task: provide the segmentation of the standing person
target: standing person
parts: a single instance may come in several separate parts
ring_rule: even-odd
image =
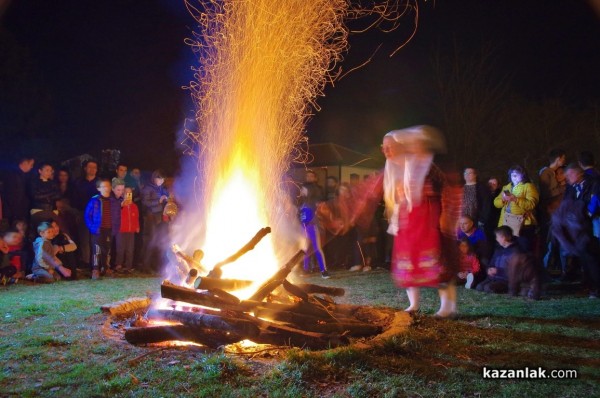
[[[110,262],[111,245],[113,236],[117,234],[120,229],[120,203],[115,197],[111,195],[111,182],[107,179],[99,179],[97,183],[97,189],[99,193],[91,198],[86,207],[84,215],[85,223],[89,230],[92,249],[92,280],[98,280],[101,274],[110,273]]]
[[[470,217],[475,223],[476,221],[478,227],[483,229],[488,220],[490,204],[488,189],[482,184],[478,182],[478,175],[476,169],[470,167],[464,168],[463,176],[465,183],[463,189],[462,210],[462,214]]]
[[[55,177],[56,182],[58,186],[60,194],[61,194],[61,198],[67,198],[71,204],[73,200],[73,185],[70,176],[70,171],[66,168],[60,168],[57,173]]]
[[[125,189],[125,198],[121,205],[121,226],[116,238],[116,271],[122,270],[129,273],[133,271],[134,239],[136,234],[140,233],[139,216],[139,211],[137,206],[133,201],[132,189],[129,187]]]
[[[335,199],[337,190],[339,186],[339,182],[336,176],[328,176],[326,180],[326,188],[327,200],[329,201]]]
[[[584,170],[577,164],[572,164],[567,166],[565,174],[569,185],[566,190],[564,199],[560,206],[553,215],[552,224],[552,232],[560,244],[562,255],[578,257],[584,271],[584,281],[590,289],[589,298],[597,298],[600,291],[600,242],[594,237],[593,232],[592,218],[597,210],[590,205],[594,198],[600,196],[600,188],[597,181],[592,177],[585,175]],[[563,273],[567,271],[563,261]]]
[[[34,159],[30,157],[24,156],[19,161],[16,167],[8,171],[4,178],[4,193],[2,199],[2,212],[3,218],[7,219],[11,226],[18,220],[29,220],[29,216],[30,202],[28,194],[30,173],[34,166]]]
[[[401,130],[394,130],[384,136],[382,147],[386,160],[384,175],[384,196],[389,223],[388,233],[395,235],[392,256],[392,276],[398,286],[406,288],[410,305],[405,311],[412,313],[420,310],[420,287],[437,287],[440,298],[440,308],[436,314],[437,317],[450,317],[456,313],[456,289],[452,279],[458,264],[458,255],[453,230],[456,224],[449,219],[460,211],[460,196],[458,200],[458,209],[453,209],[453,198],[446,197],[442,208],[442,193],[445,181],[444,175],[433,163],[434,152],[444,151],[443,138],[436,128],[428,126],[419,126]],[[451,244],[446,244],[447,239]]]
[[[115,178],[125,181],[125,180],[127,176],[128,167],[123,163],[122,164],[121,162],[117,164],[115,171]]]
[[[589,151],[581,151],[578,155],[578,161],[579,165],[584,171],[585,175],[594,179],[600,180],[600,173],[595,167],[595,159],[593,153]]]
[[[304,270],[306,273],[310,272],[311,266],[311,261],[313,257],[317,262],[323,278],[329,278],[321,243],[321,238],[322,232],[316,214],[318,204],[325,200],[325,193],[322,187],[318,183],[318,178],[316,174],[313,170],[307,170],[305,176],[305,181],[300,190],[299,205],[299,212],[300,220],[304,228],[305,234],[307,241],[314,252],[313,256],[306,254],[304,260]]]
[[[143,208],[141,201],[141,190],[143,186],[141,178],[141,169],[133,167],[129,172],[125,179],[126,183],[126,186],[132,189],[133,202],[138,208],[140,215],[139,223],[140,225],[140,231],[144,231],[144,224],[143,226],[144,219],[142,210]],[[134,263],[136,267],[141,268],[143,258],[142,254],[143,244],[143,233],[139,233],[135,235],[134,242]]]
[[[565,151],[561,149],[554,149],[549,152],[549,165],[542,168],[539,172],[539,212],[539,222],[541,229],[541,235],[542,239],[546,239],[548,234],[550,220],[552,213],[560,204],[564,196],[565,188],[565,181],[560,182],[557,177],[557,172],[565,163],[566,158]]]
[[[535,211],[539,201],[539,194],[537,188],[530,181],[526,171],[521,165],[515,165],[509,169],[508,176],[511,182],[503,187],[501,192],[494,200],[494,204],[496,208],[501,209],[501,213],[498,226],[507,225],[513,230],[513,236],[518,237],[517,241],[521,246],[524,251],[529,252],[533,251],[535,242],[535,231],[537,223],[535,215]]]
[[[143,225],[144,259],[142,266],[142,270],[146,272],[153,272],[158,271],[160,257],[160,245],[163,233],[166,233],[165,228],[166,224],[163,221],[163,212],[169,196],[168,190],[164,187],[165,175],[161,170],[155,170],[152,174],[150,183],[144,186],[141,191],[141,199],[143,208],[144,226]]]
[[[56,202],[60,197],[60,192],[56,183],[53,179],[54,169],[49,163],[42,162],[38,168],[39,178],[32,179],[30,187],[31,207],[31,220],[32,228],[36,229],[38,224],[42,221],[51,218],[55,218]]]
[[[83,163],[83,176],[74,181],[73,188],[73,200],[71,204],[73,208],[77,211],[78,225],[78,243],[80,259],[81,263],[86,264],[90,264],[91,260],[90,247],[90,235],[85,222],[84,213],[87,205],[92,197],[97,194],[97,181],[98,163],[94,160],[88,160]]]

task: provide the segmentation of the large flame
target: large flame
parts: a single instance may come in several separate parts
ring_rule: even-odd
[[[201,247],[205,253],[204,263],[208,268],[234,253],[250,240],[260,228],[270,226],[273,232],[262,240],[255,249],[232,264],[223,267],[223,277],[264,281],[302,245],[302,235],[295,217],[295,212],[283,187],[283,177],[289,166],[293,151],[301,139],[306,119],[310,112],[310,105],[331,77],[329,72],[346,46],[347,31],[342,24],[349,4],[343,0],[188,0],[186,4],[199,23],[201,30],[190,43],[199,57],[199,65],[194,82],[189,87],[197,106],[196,118],[197,131],[187,133],[186,143],[197,152],[199,162],[191,172],[196,178],[195,199],[184,204],[185,213],[176,221],[174,240],[188,251]]]

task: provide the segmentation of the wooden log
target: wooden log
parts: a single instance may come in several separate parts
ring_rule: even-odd
[[[282,325],[270,324],[261,328],[260,334],[256,337],[249,339],[256,343],[298,347],[314,349],[323,349],[336,347],[349,344],[349,339],[345,336],[335,334],[329,335],[321,333],[309,332],[289,327]]]
[[[304,255],[304,251],[300,250],[279,270],[268,280],[261,285],[254,294],[250,298],[250,300],[261,301],[266,297],[286,279],[289,274],[298,263],[303,259]]]
[[[284,279],[282,284],[285,290],[304,301],[308,301],[308,294],[303,290],[297,286],[293,284],[286,279]]]
[[[332,296],[344,296],[346,291],[342,288],[331,287],[312,284],[297,284],[295,285],[305,292],[311,294],[326,294]]]
[[[295,311],[303,314],[316,316],[326,319],[331,318],[330,313],[324,308],[309,302],[302,302],[294,304],[285,304],[262,302],[251,300],[242,300],[239,305],[235,305],[223,299],[216,296],[197,292],[192,289],[177,286],[165,280],[161,286],[161,297],[170,299],[222,310],[228,310],[238,312],[250,312],[257,308],[266,308],[281,311]]]
[[[236,334],[251,337],[255,336],[259,334],[259,330],[257,322],[253,322],[247,319],[240,319],[223,316],[219,316],[214,314],[178,311],[174,310],[168,310],[150,309],[147,314],[147,318],[153,320],[159,320],[174,321],[190,326],[218,330],[225,332],[232,332]]]
[[[150,306],[152,301],[149,297],[138,298],[140,297],[135,297],[129,299],[101,306],[101,311],[109,314],[114,316],[130,314],[136,310],[144,309]]]
[[[161,296],[165,298],[208,307],[223,309],[239,309],[239,306],[230,304],[229,302],[219,297],[217,297],[211,294],[200,293],[192,289],[175,285],[168,281],[164,281],[161,285]]]
[[[260,241],[265,236],[271,232],[271,227],[265,227],[258,231],[252,239],[245,245],[235,253],[224,260],[216,264],[207,276],[215,278],[220,278],[222,274],[221,268],[226,265],[235,261],[244,254],[253,249]]]
[[[235,343],[246,338],[236,334],[185,325],[162,325],[160,326],[138,327],[133,327],[125,329],[125,339],[132,344],[148,344],[169,341],[184,341],[198,343],[212,348],[216,348],[220,346]]]
[[[228,291],[238,290],[249,286],[254,282],[246,280],[226,279],[213,278],[209,277],[198,277],[194,282],[194,289],[201,289],[206,290],[218,288],[217,289]]]
[[[228,302],[230,304],[235,305],[239,305],[242,301],[237,297],[223,290],[216,288],[212,289],[209,289],[208,292],[218,297],[218,298]]]

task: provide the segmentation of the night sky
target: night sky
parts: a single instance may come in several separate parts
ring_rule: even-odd
[[[192,107],[187,92],[180,88],[192,78],[188,67],[195,62],[191,52],[182,42],[196,26],[180,0],[37,1],[21,0],[10,3],[0,20],[0,131],[3,137],[2,153],[11,152],[27,147],[50,159],[63,159],[86,152],[97,154],[101,148],[120,148],[127,163],[150,169],[159,166],[172,170],[177,166],[176,136],[186,116],[190,116]],[[493,78],[509,77],[510,91],[529,100],[557,99],[566,106],[580,108],[599,101],[600,93],[600,21],[587,2],[574,0],[517,0],[495,1],[467,0],[421,1],[418,33],[409,44],[390,59],[389,54],[408,37],[413,27],[412,16],[405,18],[400,29],[387,35],[377,31],[350,37],[351,48],[341,66],[344,71],[362,63],[382,44],[372,61],[327,89],[325,97],[317,100],[322,108],[306,126],[311,142],[336,142],[364,152],[374,152],[384,133],[392,129],[422,123],[441,125],[442,120],[436,106],[435,82],[431,61],[434,54],[449,55],[456,49],[466,56],[479,53],[482,47],[493,48]]]

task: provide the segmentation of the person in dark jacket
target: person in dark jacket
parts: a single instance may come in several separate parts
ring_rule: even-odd
[[[470,217],[475,222],[477,227],[483,229],[488,220],[490,209],[492,204],[489,197],[489,192],[488,188],[477,180],[477,170],[471,167],[468,167],[464,169],[463,177],[465,181],[463,189],[462,214]]]
[[[38,168],[39,178],[32,179],[30,186],[31,208],[31,223],[32,229],[37,229],[37,226],[43,221],[56,218],[56,202],[61,196],[58,186],[53,178],[54,170],[50,164],[42,162]]]
[[[584,170],[577,164],[573,163],[567,166],[565,173],[568,184],[563,201],[552,217],[552,233],[560,244],[563,254],[570,256],[578,257],[584,271],[585,279],[590,291],[589,298],[597,298],[600,290],[600,247],[598,239],[594,239],[592,220],[593,214],[588,213],[588,206],[594,197],[600,195],[598,182],[594,178],[584,174]]]
[[[101,274],[110,273],[110,267],[109,263],[112,241],[113,237],[120,231],[120,217],[121,207],[119,201],[111,195],[112,189],[111,181],[107,179],[100,179],[97,184],[100,194],[92,197],[88,203],[84,215],[85,222],[90,232],[90,239],[92,246],[92,279],[99,279]]]
[[[150,183],[144,186],[141,191],[142,210],[144,215],[143,229],[144,259],[140,271],[145,272],[155,272],[161,264],[159,264],[161,256],[159,254],[160,242],[164,233],[166,233],[166,225],[163,220],[163,210],[168,200],[169,194],[166,188],[164,187],[165,175],[161,170],[155,170],[152,174]]]
[[[78,237],[77,241],[79,249],[79,259],[81,263],[86,264],[90,263],[90,236],[87,230],[83,214],[90,199],[97,194],[97,179],[98,163],[94,160],[89,159],[83,163],[83,176],[75,180],[73,184],[73,188],[71,206],[77,212],[78,226]]]
[[[29,220],[30,201],[28,196],[28,192],[30,173],[34,166],[34,159],[29,157],[22,157],[19,161],[17,167],[8,171],[4,178],[4,191],[2,197],[3,217],[7,219],[10,225],[14,224],[18,220]]]
[[[513,236],[512,231],[509,226],[501,226],[495,229],[496,238],[498,245],[490,261],[487,273],[487,278],[477,286],[476,290],[488,293],[504,293],[508,292],[512,295],[525,294],[530,298],[539,299],[539,277],[532,260],[531,256],[525,253],[517,243]],[[523,290],[520,288],[524,282],[528,286]]]

